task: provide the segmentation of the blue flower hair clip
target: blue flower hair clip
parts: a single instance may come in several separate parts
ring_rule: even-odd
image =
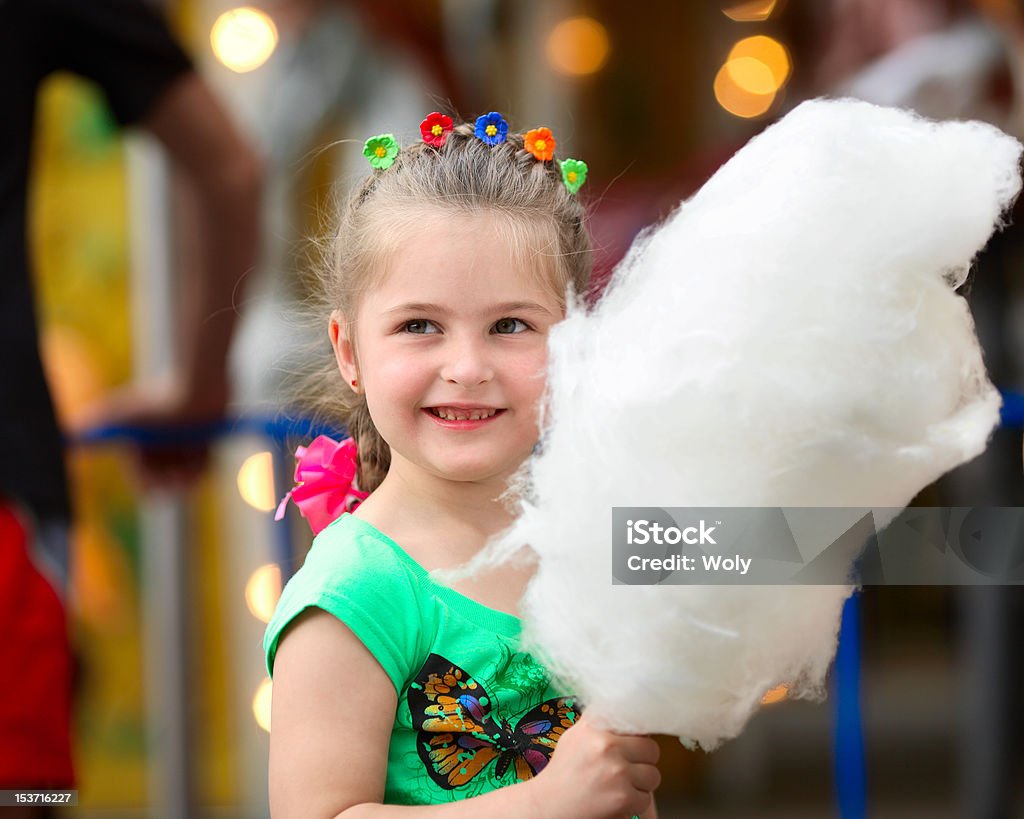
[[[489,145],[495,145],[506,141],[509,126],[499,112],[491,112],[478,118],[475,125],[475,136]]]

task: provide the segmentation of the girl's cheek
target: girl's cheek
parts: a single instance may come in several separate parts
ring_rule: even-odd
[[[376,365],[380,371],[389,373],[412,372],[425,369],[426,363],[423,356],[416,353],[401,345],[397,344],[382,350],[380,355],[376,357]]]
[[[527,387],[543,388],[547,379],[547,349],[545,347],[533,352],[530,356],[521,358],[510,364],[510,370],[514,370],[516,379]]]

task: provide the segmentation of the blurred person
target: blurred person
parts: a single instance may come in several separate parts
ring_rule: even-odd
[[[0,4],[0,104],[7,121],[0,135],[0,257],[3,297],[0,301],[0,329],[6,368],[0,405],[0,618],[5,624],[5,672],[0,683],[0,789],[67,788],[74,784],[69,735],[72,666],[63,601],[67,576],[70,505],[60,434],[42,368],[26,238],[26,210],[36,99],[40,83],[53,72],[67,70],[99,83],[120,125],[141,124],[161,141],[195,193],[203,261],[183,285],[181,373],[158,392],[124,388],[93,410],[88,421],[160,426],[209,422],[222,416],[229,396],[225,361],[235,319],[231,296],[240,277],[253,265],[257,244],[261,165],[159,17],[139,0],[6,0]],[[153,451],[143,455],[143,469],[195,473],[202,451]],[[37,808],[29,808],[22,815],[42,815]]]
[[[815,70],[815,83],[819,92],[854,97],[881,105],[909,108],[933,119],[976,118],[1006,127],[1005,101],[1000,90],[1005,86],[1006,55],[998,31],[975,12],[966,0],[836,0],[828,12],[823,50]]]

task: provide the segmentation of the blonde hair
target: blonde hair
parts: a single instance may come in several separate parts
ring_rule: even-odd
[[[495,217],[495,227],[523,252],[525,259],[544,271],[557,298],[563,303],[568,287],[581,296],[586,296],[592,270],[590,240],[585,225],[586,210],[581,202],[564,187],[558,161],[541,162],[524,149],[522,136],[509,133],[505,142],[492,146],[477,138],[472,124],[457,124],[440,149],[419,141],[401,150],[390,168],[375,171],[352,192],[342,210],[321,279],[321,311],[338,311],[351,326],[363,295],[384,277],[390,255],[426,209],[434,213]],[[317,373],[314,398],[322,416],[344,423],[357,445],[359,456],[357,483],[362,490],[373,491],[381,483],[390,465],[390,449],[373,424],[364,394],[358,393],[342,378],[332,358],[329,366]]]

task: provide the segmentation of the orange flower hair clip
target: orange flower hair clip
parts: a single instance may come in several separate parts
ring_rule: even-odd
[[[528,131],[524,136],[524,144],[525,150],[532,154],[535,158],[541,161],[552,161],[557,142],[550,129],[545,126]]]

